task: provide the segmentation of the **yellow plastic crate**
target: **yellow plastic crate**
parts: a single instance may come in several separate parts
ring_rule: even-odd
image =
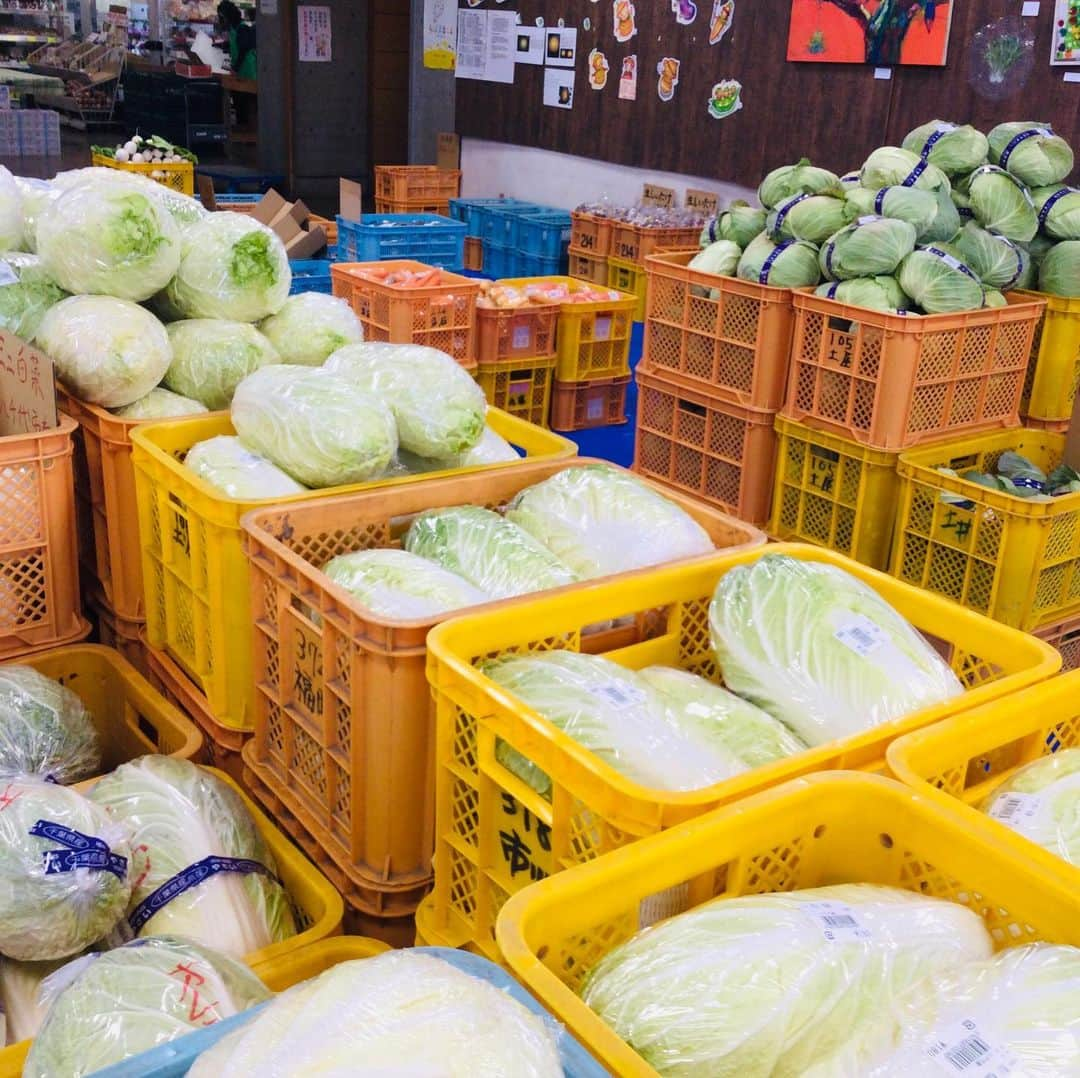
[[[498,943],[512,972],[612,1073],[624,1078],[655,1078],[656,1071],[577,997],[584,975],[605,955],[638,931],[642,902],[685,887],[687,909],[714,899],[854,882],[883,884],[956,901],[982,916],[999,948],[1035,941],[1080,944],[1075,892],[1013,849],[997,844],[995,833],[953,806],[935,804],[883,777],[846,774],[823,774],[789,783],[535,885],[509,900],[498,920]]]
[[[549,427],[554,370],[557,362],[555,356],[502,360],[491,364],[479,363],[475,377],[489,404],[524,420],[545,428]]]
[[[1004,623],[1028,630],[1059,621],[1080,610],[1080,494],[1065,495],[1043,503],[1033,502],[939,473],[938,468],[992,472],[1000,455],[1007,450],[1017,451],[1048,473],[1063,460],[1066,436],[1045,431],[1019,429],[1000,433],[980,435],[901,453],[899,464],[900,492],[890,572],[901,580],[942,595]]]
[[[210,712],[220,724],[237,729],[252,729],[254,700],[251,614],[247,564],[243,551],[239,519],[249,510],[321,496],[461,474],[464,469],[410,476],[256,501],[232,500],[188,470],[181,461],[192,445],[207,438],[236,433],[227,414],[216,414],[138,426],[132,432],[133,452],[146,603],[148,645],[168,652],[205,694]],[[488,425],[532,459],[576,456],[575,443],[498,410],[488,409]]]
[[[888,771],[915,790],[940,803],[979,805],[1002,782],[1025,764],[1064,749],[1080,747],[1080,671],[1074,671],[1026,690],[1014,697],[992,702],[896,740],[887,750]],[[996,843],[1062,877],[1075,893],[1080,892],[1080,867],[1073,866],[994,819],[974,808],[962,810],[983,819],[994,832]]]
[[[777,415],[775,426],[779,439],[770,534],[783,541],[810,542],[849,556],[875,569],[887,570],[899,483],[896,467],[900,453],[872,449],[839,436],[817,431]]]
[[[275,860],[278,877],[291,898],[299,932],[296,936],[253,952],[243,959],[275,990],[314,975],[338,961],[378,953],[379,944],[368,939],[362,942],[368,946],[364,953],[348,954],[335,950],[331,937],[340,936],[344,908],[341,896],[228,775],[215,769],[206,769],[231,786],[242,799]],[[0,1050],[0,1078],[19,1078],[31,1041],[27,1040]],[[313,956],[342,953],[345,957],[336,958],[318,967],[316,961],[306,961],[310,956],[297,954],[324,944]],[[286,980],[294,974],[295,981]]]
[[[447,945],[490,947],[496,915],[508,896],[525,885],[730,802],[804,774],[831,768],[883,771],[886,745],[899,735],[1051,676],[1059,667],[1061,657],[1046,644],[823,549],[801,545],[780,545],[727,554],[685,565],[643,571],[626,580],[591,584],[586,603],[576,592],[554,592],[496,610],[465,615],[433,628],[428,635],[428,675],[436,700],[436,774],[435,881],[429,931]],[[709,639],[708,608],[718,582],[733,566],[752,563],[768,552],[844,568],[871,586],[940,647],[969,691],[962,696],[843,740],[835,741],[704,789],[685,792],[657,791],[625,778],[483,675],[474,664],[502,651],[590,650],[635,669],[660,662],[719,681],[719,672]],[[552,797],[548,802],[496,760],[496,740],[505,741],[552,778]],[[625,641],[609,641],[584,629],[607,620],[636,623]]]
[[[648,278],[645,265],[609,256],[607,262],[608,266],[607,285],[625,293],[635,295],[638,301],[635,309],[634,320],[643,322],[645,317]]]
[[[358,936],[335,936],[304,945],[267,959],[252,960],[248,963],[271,990],[279,992],[314,977],[343,962],[373,957],[390,949],[387,944],[371,938]]]
[[[194,196],[194,166],[191,162],[173,163],[142,163],[122,162],[95,152],[92,156],[92,166],[110,168],[142,176],[159,183],[173,191],[190,196]],[[162,174],[158,177],[153,176],[155,172]]]
[[[1031,358],[1023,391],[1020,411],[1022,416],[1043,420],[1067,420],[1071,418],[1076,397],[1080,387],[1080,298],[1059,296],[1038,292],[1020,292],[1046,301],[1045,313],[1036,328],[1033,340]]]

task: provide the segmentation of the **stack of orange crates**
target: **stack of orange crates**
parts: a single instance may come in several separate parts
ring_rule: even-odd
[[[434,166],[375,166],[375,198],[376,212],[381,214],[404,213],[414,214],[431,213],[449,217],[449,200],[460,196],[461,170],[440,169]]]

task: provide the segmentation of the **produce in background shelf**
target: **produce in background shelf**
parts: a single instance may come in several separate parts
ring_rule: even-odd
[[[208,412],[207,407],[200,402],[183,396],[161,387],[156,387],[147,394],[130,404],[114,410],[114,414],[123,419],[155,419],[180,417]]]
[[[301,493],[308,489],[265,458],[247,449],[236,436],[221,435],[196,443],[189,449],[184,462],[195,474],[231,498],[242,500],[258,500]]]
[[[821,248],[818,260],[822,276],[831,280],[892,274],[915,246],[915,228],[904,220],[873,216],[859,218],[832,236]]]
[[[364,338],[362,324],[348,303],[340,298],[314,292],[290,296],[278,312],[263,321],[259,328],[276,349],[284,363],[312,366],[320,366],[334,352],[347,345],[362,342]]]
[[[170,323],[166,328],[173,353],[173,358],[163,378],[163,385],[173,392],[198,401],[211,411],[227,409],[240,382],[255,371],[265,366],[283,362],[272,343],[251,324],[220,319],[189,319]]]
[[[1037,122],[1024,121],[999,124],[988,133],[991,162],[1005,169],[1027,187],[1039,187],[1060,183],[1072,171],[1074,162],[1073,151],[1064,139],[1054,134],[1047,124]]]

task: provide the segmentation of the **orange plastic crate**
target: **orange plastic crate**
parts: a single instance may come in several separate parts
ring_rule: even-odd
[[[461,170],[448,170],[426,165],[378,166],[374,169],[375,183],[374,190],[375,198],[395,202],[446,202],[450,199],[460,197]]]
[[[580,253],[605,261],[611,250],[612,228],[613,221],[584,212],[572,212],[571,217],[571,233],[570,246],[571,250],[577,249]],[[606,271],[603,280],[598,279],[594,283],[606,283]]]
[[[589,251],[571,246],[568,251],[568,272],[571,277],[601,286],[606,286],[608,279],[608,263],[606,255],[597,255]]]
[[[1062,673],[1080,669],[1080,616],[1075,616],[1061,622],[1035,630],[1032,634],[1054,647],[1062,657]]]
[[[448,200],[437,201],[419,200],[394,200],[375,198],[375,212],[379,214],[436,214],[446,217],[451,217]]]
[[[1029,361],[1033,334],[1046,301],[1010,296],[1008,306],[937,315],[906,316],[856,307],[798,290],[793,295],[795,316],[790,375],[783,415],[814,428],[826,430],[877,449],[902,449],[969,433],[1019,426],[1019,405]]]
[[[771,507],[777,449],[774,413],[731,404],[638,371],[637,378],[639,392],[634,470],[690,493],[752,524],[767,524]]]
[[[61,414],[58,428],[38,433],[0,437],[0,661],[84,639],[91,629],[80,613],[72,455],[76,422]]]
[[[478,361],[482,365],[529,358],[556,357],[556,333],[560,312],[559,303],[505,309],[478,307],[476,313],[478,348]]]
[[[421,288],[407,288],[386,284],[364,276],[364,268],[424,270],[433,269],[423,263],[410,260],[390,260],[376,263],[335,263],[331,265],[333,294],[349,301],[364,327],[366,340],[414,343],[437,348],[453,356],[459,363],[470,365],[476,362],[476,301],[479,291],[479,282],[442,270],[437,270],[439,284]]]
[[[493,364],[479,364],[475,377],[490,405],[542,427],[548,427],[556,356],[504,361]]]
[[[483,268],[483,247],[482,242],[479,238],[467,236],[464,242],[464,269],[480,272]]]
[[[794,318],[790,289],[777,288],[691,269],[687,266],[697,252],[688,251],[651,255],[645,262],[648,284],[644,354],[640,369],[740,406],[776,410],[782,405],[787,385]]]
[[[627,422],[626,409],[626,398],[631,376],[627,375],[622,377],[573,382],[555,381],[552,395],[551,414],[551,426],[553,430],[564,432],[623,424]]]
[[[612,236],[609,256],[625,261],[643,264],[646,257],[663,248],[677,248],[700,247],[701,226],[682,228],[644,228],[638,225],[615,221],[612,224]]]
[[[142,637],[143,621],[124,617],[116,613],[96,588],[86,594],[87,608],[94,620],[97,642],[118,652],[144,677],[148,676],[146,653]]]

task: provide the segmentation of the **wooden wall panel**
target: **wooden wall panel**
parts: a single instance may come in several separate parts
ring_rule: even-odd
[[[1038,27],[1035,66],[1025,90],[1012,101],[988,102],[976,96],[967,83],[969,41],[974,30],[998,16],[1017,13],[1018,0],[956,1],[947,68],[895,68],[891,80],[874,80],[872,68],[861,65],[788,63],[785,58],[790,0],[737,0],[734,25],[718,45],[708,46],[709,0],[700,0],[697,21],[689,27],[677,26],[669,0],[636,0],[638,35],[624,46],[614,41],[612,0],[563,0],[558,4],[536,0],[519,0],[515,6],[528,26],[541,15],[550,26],[560,17],[579,30],[575,107],[570,111],[542,107],[543,68],[518,65],[513,86],[457,79],[456,129],[463,136],[533,146],[629,165],[706,176],[755,187],[768,169],[804,157],[840,172],[858,166],[872,148],[899,139],[914,125],[935,118],[974,122],[987,127],[1007,118],[1050,121],[1059,132],[1080,146],[1080,85],[1063,83],[1061,70],[1048,67],[1051,0],[1043,0],[1040,18],[1025,21]],[[723,120],[711,119],[706,106],[714,82],[735,77],[743,84],[743,110]],[[683,61],[675,100],[664,104],[657,96],[656,64],[667,54]],[[636,51],[639,61],[638,98],[633,102],[618,100],[618,80],[622,57]],[[611,67],[605,90],[591,91],[587,79],[587,54],[595,46],[604,51]],[[483,8],[501,9],[493,0],[484,0]],[[593,22],[590,31],[580,29],[586,16]]]

